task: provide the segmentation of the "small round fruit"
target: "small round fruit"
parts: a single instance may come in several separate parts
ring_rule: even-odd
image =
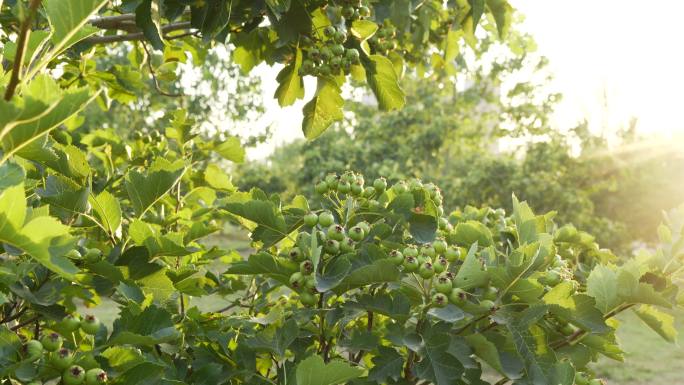
[[[86,371],[86,385],[97,385],[106,384],[108,379],[107,374],[105,371],[99,368],[94,368]]]
[[[87,249],[84,255],[84,257],[87,261],[92,262],[96,262],[100,260],[102,256],[102,251],[98,249],[94,248],[89,248],[91,249]]]
[[[448,262],[453,262],[457,260],[461,258],[461,252],[459,248],[455,247],[448,247],[444,255]]]
[[[400,195],[404,193],[408,192],[408,187],[405,182],[401,181],[397,183],[392,187],[392,188],[397,195]]]
[[[441,257],[437,258],[436,263],[434,263],[434,268],[436,273],[440,273],[445,272],[447,268],[449,263],[443,256],[439,256]]]
[[[438,239],[433,242],[432,246],[434,249],[436,253],[441,254],[445,253],[447,249],[447,244],[445,240],[441,239]]]
[[[309,213],[305,215],[303,219],[306,226],[313,227],[318,223],[318,216],[314,213]]]
[[[25,351],[26,355],[26,359],[30,362],[36,361],[42,357],[44,350],[43,346],[41,342],[37,340],[28,340],[24,346]]]
[[[444,307],[449,303],[448,299],[446,295],[442,293],[437,293],[432,296],[432,302],[433,306],[440,308]]]
[[[357,225],[357,226],[352,227],[349,232],[349,237],[353,240],[358,242],[364,239],[365,235],[363,228]]]
[[[440,274],[440,275],[437,279],[434,286],[436,291],[443,294],[448,295],[451,293],[453,284],[451,280],[446,275]]]
[[[419,253],[417,247],[414,245],[410,245],[405,248],[404,247],[403,254],[406,256],[417,257]]]
[[[73,250],[69,250],[64,256],[67,258],[72,259],[81,259],[82,257],[81,253],[77,250],[75,249],[71,249]]]
[[[64,372],[62,376],[62,382],[66,385],[79,385],[83,383],[85,379],[86,375],[85,371],[81,366],[73,365]]]
[[[346,194],[350,192],[351,190],[351,184],[348,182],[340,182],[338,185],[338,191],[341,193]]]
[[[374,180],[373,185],[373,187],[377,194],[381,194],[386,190],[387,186],[387,181],[385,180],[386,179],[381,177]],[[355,56],[357,61],[359,57],[359,52],[355,49],[351,49],[346,51],[346,56],[351,59]]]
[[[314,267],[312,262],[308,260],[307,260],[300,263],[300,272],[304,275],[309,275],[313,273]]]
[[[494,312],[497,308],[496,304],[493,301],[489,300],[482,300],[481,302],[480,300],[479,306],[484,310],[490,312]]]
[[[370,230],[370,226],[366,221],[362,221],[358,223],[355,225],[363,229],[364,233],[364,237],[369,234]]]
[[[303,287],[304,283],[304,275],[300,272],[295,272],[290,276],[289,281],[290,285],[296,290],[300,289]]]
[[[436,255],[436,251],[434,247],[430,244],[426,244],[421,247],[420,252],[425,255],[429,257],[434,258]]]
[[[68,349],[63,347],[56,352],[51,355],[50,360],[51,364],[56,368],[60,370],[64,370],[69,367],[72,363],[74,359],[72,352]]]
[[[330,226],[327,231],[327,235],[328,239],[330,239],[338,241],[342,241],[345,237],[345,232],[344,228],[340,225],[335,224]]]
[[[575,384],[578,385],[589,385],[589,381],[590,381],[586,374],[585,374],[582,372],[577,372],[575,376]]]
[[[369,186],[365,188],[362,195],[363,197],[368,198],[372,197],[376,192],[374,188]]]
[[[401,265],[402,264],[404,260],[404,256],[403,255],[400,251],[396,250],[392,250],[389,254],[389,258],[392,263],[397,266]]]
[[[325,243],[324,248],[325,251],[330,254],[334,255],[338,253],[339,251],[339,242],[336,240],[332,239],[328,239]]]
[[[351,190],[352,194],[356,196],[360,196],[362,195],[364,191],[363,187],[360,183],[356,182],[351,185]]]
[[[333,26],[326,26],[323,31],[325,35],[330,37],[334,35],[336,31],[335,27]]]
[[[438,226],[440,230],[447,230],[450,224],[446,218],[442,217],[440,217],[438,221]]]
[[[325,211],[318,215],[318,223],[323,227],[327,227],[331,226],[334,222],[334,217],[331,212]]]
[[[449,300],[454,304],[459,306],[464,304],[467,300],[467,293],[463,290],[459,288],[453,288],[450,293],[449,296]]]
[[[72,332],[78,329],[80,325],[80,320],[78,316],[74,315],[68,315],[60,322],[61,328],[67,332]]]
[[[353,252],[355,247],[355,243],[351,238],[345,237],[346,238],[341,241],[340,242],[340,251],[344,253],[349,253]]]
[[[433,277],[435,273],[435,271],[432,263],[430,262],[425,262],[420,266],[419,271],[419,275],[424,279],[429,279]]]
[[[498,291],[495,287],[489,286],[488,286],[483,294],[483,299],[492,301],[496,300],[496,299],[498,295]]]
[[[368,7],[364,6],[362,6],[358,8],[358,10],[359,16],[362,17],[367,18],[365,17],[370,17],[371,13],[371,11]]]
[[[315,277],[312,275],[308,275],[310,276],[306,276],[304,280],[304,286],[303,284],[304,289],[308,289],[310,290],[315,288],[315,282],[316,284]]]
[[[328,184],[324,181],[320,181],[322,182],[318,182],[315,186],[315,189],[316,193],[320,194],[324,194],[328,192],[329,188]]]
[[[340,44],[345,42],[347,39],[347,35],[344,31],[340,30],[338,30],[334,35],[333,39],[335,42]]]
[[[288,255],[290,259],[296,262],[302,261],[304,259],[304,255],[300,248],[298,247],[292,247],[289,252]]]
[[[539,280],[542,283],[549,286],[554,286],[558,285],[561,281],[561,276],[557,271],[551,270],[545,273],[547,274]]]
[[[40,339],[44,349],[50,352],[53,352],[58,350],[62,347],[63,341],[62,337],[57,333],[51,332],[53,333],[46,334]]]
[[[348,19],[353,17],[355,12],[355,9],[352,7],[344,7],[342,11],[342,16]]]
[[[416,257],[410,256],[406,256],[402,264],[404,268],[404,271],[409,272],[414,272],[418,270],[420,266],[420,265]]]
[[[306,291],[301,293],[299,297],[302,304],[308,307],[315,306],[317,303],[317,298],[313,293]]]
[[[101,324],[98,318],[92,315],[87,315],[81,323],[81,328],[85,333],[90,335],[94,335],[100,330]]]
[[[339,44],[336,44],[331,47],[331,52],[336,56],[341,56],[345,53],[345,49],[343,45]]]

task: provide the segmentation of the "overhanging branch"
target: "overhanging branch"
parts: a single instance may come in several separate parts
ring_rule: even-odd
[[[84,39],[83,43],[94,44],[103,44],[126,41],[138,41],[144,39],[144,35],[141,31],[132,33],[117,35],[111,35],[95,36]],[[191,23],[188,21],[184,22],[177,22],[168,24],[160,27],[165,39],[171,39],[191,35],[192,31],[176,36],[167,34],[171,32],[181,30],[189,30],[191,27]],[[92,21],[91,24],[95,25]],[[136,26],[136,30],[138,30]]]

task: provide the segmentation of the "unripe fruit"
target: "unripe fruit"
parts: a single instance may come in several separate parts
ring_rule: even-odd
[[[315,189],[316,193],[320,194],[324,194],[328,192],[328,186],[326,182],[322,181],[315,185]]]
[[[451,294],[452,288],[452,281],[445,275],[440,275],[437,279],[435,285],[435,290],[440,293],[447,295]]]
[[[62,382],[66,385],[79,385],[83,383],[85,379],[85,371],[81,366],[73,365],[64,372],[62,376]]]
[[[309,292],[302,292],[299,297],[302,304],[308,307],[315,306],[317,303],[317,297],[313,294]]]
[[[318,216],[318,223],[323,227],[327,227],[331,226],[334,222],[334,217],[330,212],[326,211],[321,213]]]
[[[315,282],[316,284],[315,278],[313,275],[309,275],[304,278],[304,286],[303,284],[304,289],[306,289],[311,290],[315,288]]]
[[[362,17],[367,18],[365,17],[370,17],[371,13],[371,11],[368,7],[364,6],[362,6],[358,8],[358,10],[359,16]]]
[[[404,255],[403,257],[402,253],[397,250],[393,250],[389,253],[389,258],[390,260],[394,265],[398,266],[402,264],[404,260]]]
[[[314,267],[312,262],[307,260],[300,263],[300,272],[304,275],[309,275],[313,273],[313,271]]]
[[[302,288],[304,283],[304,275],[300,272],[295,272],[290,276],[289,281],[290,285],[295,289],[297,290]]]
[[[102,256],[102,252],[98,249],[92,248],[91,249],[87,249],[85,255],[84,253],[84,258],[88,261],[92,263],[100,260]]]
[[[445,253],[447,249],[447,242],[442,239],[438,239],[433,242],[432,246],[434,249],[436,253],[441,254]]]
[[[350,192],[351,190],[351,184],[348,182],[340,182],[338,185],[338,191],[341,193],[346,194]]]
[[[406,256],[417,257],[419,253],[417,247],[414,245],[410,245],[405,248],[404,247],[403,254]]]
[[[335,27],[331,26],[326,26],[323,31],[326,36],[330,36],[329,37],[334,35],[336,31]]]
[[[374,189],[377,194],[381,194],[385,191],[387,187],[387,183],[385,179],[383,178],[374,179],[373,186]],[[359,54],[357,50],[355,49],[349,49],[351,50],[347,50],[346,55],[348,58],[353,59],[355,56],[357,61],[359,58]]]
[[[433,306],[440,308],[444,307],[449,303],[448,299],[446,295],[442,293],[437,293],[432,296],[432,302]]]
[[[481,302],[480,300],[479,306],[484,310],[490,312],[494,312],[497,308],[496,304],[493,301],[489,300],[482,300]]]
[[[453,262],[457,260],[458,259],[460,259],[461,253],[460,249],[456,247],[448,247],[445,253],[445,257],[449,262]]]
[[[345,53],[345,49],[343,45],[339,44],[336,44],[331,47],[331,52],[336,56],[341,56]]]
[[[498,295],[498,291],[495,287],[489,286],[488,286],[483,294],[483,299],[492,301],[496,300],[496,299]]]
[[[74,359],[72,352],[68,349],[63,347],[56,352],[51,355],[50,361],[52,365],[56,368],[60,370],[64,370],[69,367],[72,363]]]
[[[362,228],[358,225],[351,228],[349,233],[349,237],[353,240],[358,242],[364,239],[365,235],[363,228]]]
[[[436,252],[434,247],[433,246],[429,244],[426,244],[421,247],[420,252],[424,255],[429,257],[432,258],[436,256]]]
[[[65,317],[64,318],[60,323],[61,326],[65,331],[70,332],[76,331],[76,329],[78,329],[81,324],[81,320],[79,319],[77,315],[72,315],[70,314]]]
[[[362,197],[369,198],[373,196],[376,192],[374,188],[369,186],[364,189]]]
[[[91,335],[95,335],[99,330],[101,326],[101,323],[98,318],[92,315],[87,315],[81,323],[81,329],[87,334]]]
[[[561,276],[557,271],[551,270],[547,272],[546,271],[546,275],[540,278],[539,281],[541,283],[550,286],[554,286],[558,285],[561,281]]]
[[[417,271],[420,265],[416,257],[410,256],[406,256],[403,262],[404,271],[409,272],[413,272]]]
[[[26,360],[30,362],[36,361],[42,357],[44,351],[43,346],[40,341],[36,340],[28,340],[24,346],[25,354],[26,352]]]
[[[449,295],[449,299],[453,304],[458,305],[463,305],[467,300],[467,293],[463,290],[459,288],[453,288],[450,294]]]
[[[352,7],[344,7],[342,11],[342,16],[348,19],[353,17],[355,12],[355,9]]]
[[[362,195],[363,191],[363,186],[358,182],[356,182],[351,185],[351,191],[353,195],[358,196]]]
[[[369,234],[370,230],[370,226],[366,221],[362,221],[356,224],[358,225],[355,226],[361,227],[359,228],[363,229],[364,235],[364,237]]]
[[[304,255],[300,248],[298,247],[292,247],[289,252],[288,255],[291,260],[298,262],[304,259]]]
[[[575,376],[575,384],[578,385],[589,385],[589,379],[585,374],[581,372],[577,372]]]
[[[107,383],[108,378],[107,373],[103,370],[99,368],[95,368],[87,371],[86,374],[86,385],[99,385]]]
[[[355,243],[351,238],[345,237],[340,243],[340,251],[344,253],[350,253],[354,251]]]
[[[324,249],[327,253],[335,255],[339,252],[339,242],[335,240],[331,239],[328,239],[324,245]]]
[[[306,226],[313,227],[318,223],[318,216],[314,213],[309,213],[305,215],[303,219]]]
[[[437,274],[444,272],[447,268],[449,263],[448,262],[443,256],[440,256],[437,260],[435,264],[433,265],[434,269]]]
[[[75,249],[71,249],[73,250],[69,250],[64,256],[67,258],[72,259],[81,259],[82,257],[81,253],[77,250]]]
[[[327,238],[330,239],[338,241],[342,241],[345,237],[345,233],[344,228],[340,225],[332,225],[328,228],[327,233]]]
[[[425,262],[420,266],[419,271],[419,275],[424,279],[429,279],[433,277],[435,273],[434,267],[433,266],[431,262]]]
[[[347,35],[344,31],[340,30],[338,30],[334,35],[333,39],[335,42],[340,44],[345,42],[347,39]]]
[[[40,339],[44,349],[50,352],[53,352],[58,350],[62,347],[63,341],[62,337],[57,333],[53,332],[45,335]]]

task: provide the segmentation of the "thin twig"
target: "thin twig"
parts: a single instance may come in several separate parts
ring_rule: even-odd
[[[149,70],[154,82],[155,88],[159,94],[169,97],[181,97],[184,95],[181,93],[169,93],[161,89],[160,85],[156,76],[156,73],[152,65],[152,57],[145,43],[141,42],[142,46],[145,51],[147,55],[147,62]]]
[[[4,98],[7,102],[13,97],[20,80],[20,74],[24,59],[25,52],[28,44],[28,38],[32,21],[41,3],[41,0],[31,0],[29,6],[29,10],[25,20],[23,20],[17,41],[17,48],[13,65],[12,74],[5,93]]]
[[[117,35],[111,35],[95,36],[84,39],[83,42],[89,44],[104,44],[116,42],[145,40],[143,32],[134,32],[132,33]],[[181,30],[186,30],[191,28],[191,22],[187,21],[182,22],[176,22],[165,25],[161,27],[161,32],[164,34],[174,31]],[[171,39],[184,37],[180,35],[171,36],[169,35],[164,35],[164,39]]]
[[[39,316],[35,316],[31,318],[10,328],[10,330],[15,331],[38,320],[41,317]]]

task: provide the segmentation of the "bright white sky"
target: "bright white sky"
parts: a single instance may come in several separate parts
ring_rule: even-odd
[[[552,123],[558,128],[567,129],[586,118],[594,132],[613,131],[627,126],[631,118],[638,118],[638,131],[670,137],[684,134],[682,94],[684,90],[684,48],[681,19],[684,12],[684,0],[652,0],[648,1],[626,0],[510,0],[512,5],[527,16],[521,28],[533,35],[539,46],[538,53],[550,58],[550,68],[556,79],[548,87],[563,94],[563,100],[558,107]],[[263,124],[270,123],[274,125],[274,137],[270,142],[250,151],[251,158],[262,158],[268,155],[275,146],[302,136],[300,128],[302,101],[282,110],[272,96],[276,86],[274,69],[260,66],[257,70],[264,78],[264,99],[268,113]],[[307,83],[307,99],[311,97],[315,84]]]

